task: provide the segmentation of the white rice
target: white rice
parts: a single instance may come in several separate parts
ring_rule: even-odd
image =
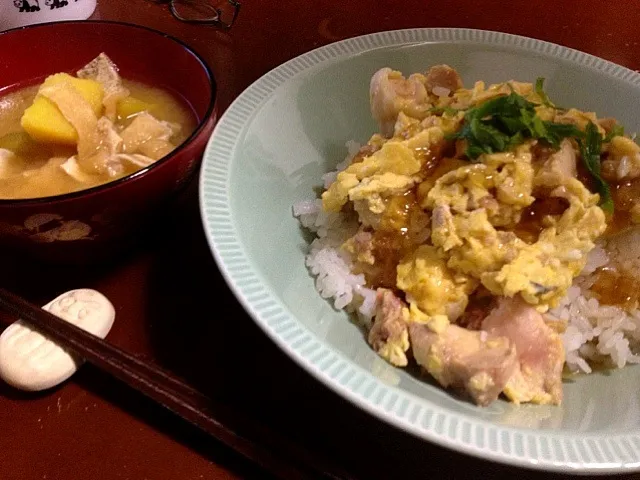
[[[311,244],[309,252],[306,256],[305,263],[315,277],[316,288],[323,298],[332,300],[335,308],[355,311],[365,326],[369,326],[376,310],[376,292],[366,287],[364,274],[352,274],[353,263],[350,254],[339,247],[357,232],[359,226],[357,218],[349,218],[343,213],[327,213],[322,210],[322,203],[320,199],[298,201],[293,207],[294,216],[298,217],[301,225],[318,235]],[[338,165],[335,171],[323,175],[325,189],[331,185],[339,172],[347,168],[361,147],[358,143],[351,141],[346,144],[348,151],[346,159]]]
[[[626,270],[640,273],[640,227],[619,235],[597,246],[589,253],[585,267],[558,306],[548,312],[549,316],[565,322],[567,326],[563,334],[563,342],[566,354],[566,365],[570,370],[591,373],[594,363],[621,368],[627,364],[640,363],[640,309],[628,312],[616,306],[600,305],[590,291],[595,279],[594,272],[602,266],[614,264],[622,267]],[[342,213],[325,213],[320,199],[298,201],[293,207],[293,212],[303,226],[318,235],[311,244],[305,263],[315,277],[316,288],[323,298],[332,300],[334,307],[356,313],[365,326],[370,326],[376,310],[376,292],[366,287],[364,275],[352,273],[353,262],[349,253],[339,247],[358,230],[358,219],[355,215],[351,218]],[[335,170],[323,176],[325,190],[332,184],[339,172],[347,167],[360,147],[356,142],[347,142],[348,156]]]
[[[567,328],[563,335],[567,366],[570,370],[591,373],[593,364],[599,364],[621,368],[630,363],[640,363],[640,310],[626,311],[616,306],[601,305],[590,290],[596,278],[593,274],[597,268],[605,266],[623,266],[626,270],[640,273],[640,229],[634,228],[595,247],[590,253],[585,267],[558,306],[550,311],[550,315],[567,322]]]
[[[345,159],[340,163],[336,166],[336,170],[326,173],[322,177],[324,184],[324,188],[326,189],[336,180],[337,174],[341,171],[345,169],[350,165],[351,161],[361,148],[361,144],[351,140],[345,143],[348,153]]]

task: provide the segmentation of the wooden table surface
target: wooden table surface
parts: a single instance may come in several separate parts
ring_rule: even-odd
[[[119,346],[168,368],[211,397],[258,417],[266,424],[315,452],[326,452],[357,477],[367,479],[422,478],[561,478],[486,462],[419,441],[371,418],[323,387],[285,357],[254,325],[226,286],[213,261],[202,232],[197,204],[197,189],[195,182],[167,215],[169,228],[152,233],[146,245],[115,264],[96,269],[61,272],[45,268],[18,268],[10,257],[2,261],[2,283],[40,305],[69,288],[90,287],[104,292],[117,306],[117,319],[108,340]],[[539,38],[588,52],[634,69],[640,69],[640,1],[606,2],[595,0],[533,1],[408,0],[342,1],[244,0],[237,23],[229,33],[209,27],[184,24],[172,18],[166,5],[144,0],[100,0],[92,18],[133,22],[168,32],[193,46],[209,63],[218,79],[220,108],[224,109],[249,84],[270,69],[299,54],[333,41],[370,32],[409,27],[468,27],[503,31]],[[120,479],[145,480],[266,478],[262,472],[222,445],[87,364],[72,379],[57,389],[37,394],[22,394],[0,383],[0,478],[4,480],[59,479]],[[640,474],[622,478],[640,480]]]

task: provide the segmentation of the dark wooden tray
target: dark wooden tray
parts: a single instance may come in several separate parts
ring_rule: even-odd
[[[202,233],[197,203],[197,187],[194,183],[166,216],[165,222],[147,236],[146,245],[108,266],[65,271],[30,267],[6,254],[2,262],[2,285],[41,305],[67,289],[84,287],[100,289],[117,307],[117,319],[107,340],[140,358],[152,360],[219,404],[241,424],[247,411],[267,427],[309,450],[330,458],[355,477],[367,479],[414,478],[563,478],[489,463],[425,443],[371,418],[318,383],[281,353],[244,312],[219,275]],[[273,67],[305,51],[338,39],[381,30],[422,26],[460,26],[506,31],[548,40],[592,53],[638,70],[640,58],[635,54],[640,44],[639,13],[635,2],[602,2],[595,0],[568,0],[557,2],[452,0],[438,3],[424,0],[391,1],[309,2],[246,0],[236,24],[228,34],[210,27],[183,24],[172,18],[166,5],[144,0],[100,0],[93,18],[130,21],[163,30],[189,43],[208,60],[218,80],[222,110],[251,82]],[[264,473],[225,446],[90,365],[85,365],[69,382],[51,391],[35,394],[22,394],[0,383],[0,479],[198,479],[265,478]],[[617,478],[640,479],[640,474]]]

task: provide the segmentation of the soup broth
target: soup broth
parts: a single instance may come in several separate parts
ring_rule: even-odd
[[[129,95],[121,101],[115,114],[108,124],[114,132],[108,132],[106,138],[113,139],[115,134],[129,140],[120,143],[117,151],[110,147],[112,158],[106,159],[114,164],[116,168],[94,169],[81,164],[78,146],[51,142],[33,138],[25,129],[21,123],[25,110],[33,104],[39,91],[40,85],[29,86],[0,97],[0,199],[23,199],[59,195],[79,191],[116,180],[148,166],[185,141],[195,128],[197,121],[192,109],[183,101],[165,90],[135,81],[121,79],[119,84],[128,91]],[[141,115],[148,117],[151,128],[138,132],[129,127]],[[165,134],[160,141],[150,133],[157,125],[170,125],[170,134]],[[160,144],[156,149],[150,148],[153,142]],[[104,148],[104,141],[98,141],[99,148]],[[147,148],[135,147],[146,143]]]

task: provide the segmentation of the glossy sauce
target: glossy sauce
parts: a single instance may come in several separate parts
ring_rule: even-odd
[[[438,152],[433,150],[430,148],[415,148],[415,154],[416,158],[420,160],[422,164],[421,172],[425,177],[431,175],[437,167],[440,162],[441,157],[439,156]]]
[[[452,142],[444,141],[426,148],[417,148],[414,150],[417,158],[423,164],[420,173],[424,179],[433,175],[436,170],[441,164],[446,163],[447,157],[452,156],[454,153],[455,148]]]
[[[33,85],[13,92],[0,98],[0,148],[6,148],[20,157],[10,165],[11,171],[4,171],[0,183],[0,198],[35,198],[52,195],[57,195],[81,190],[112,181],[116,178],[98,176],[87,183],[81,183],[65,173],[59,166],[78,152],[75,147],[61,146],[50,143],[45,144],[33,141],[22,128],[20,120],[26,108],[31,105],[40,85]],[[123,79],[123,83],[133,97],[151,105],[149,113],[158,119],[180,125],[182,129],[171,138],[171,143],[178,145],[188,138],[195,128],[197,120],[189,105],[164,90],[140,83]],[[118,118],[113,124],[118,132],[130,124],[134,118]],[[132,172],[124,171],[123,176]]]
[[[614,234],[632,225],[631,216],[630,211],[634,205],[640,198],[640,180],[637,179],[633,180],[627,180],[619,183],[611,187],[612,196],[614,203],[614,213],[613,217],[607,219],[607,228],[606,235]]]
[[[416,149],[416,153],[422,157],[421,161],[423,165],[420,175],[427,180],[401,195],[393,196],[387,200],[387,207],[382,217],[378,228],[373,234],[373,252],[375,259],[375,264],[364,271],[369,285],[373,288],[381,287],[395,289],[397,276],[397,266],[404,256],[411,252],[418,244],[424,242],[417,237],[429,226],[429,215],[423,211],[420,204],[429,188],[433,186],[436,179],[448,172],[468,163],[462,160],[441,156],[444,151],[454,148],[453,144],[445,142],[435,147],[424,149]],[[424,184],[430,187],[423,190],[420,186]]]
[[[556,216],[562,215],[569,205],[568,200],[557,197],[543,197],[536,200],[522,212],[521,220],[515,228],[514,233],[522,240],[528,243],[535,243],[538,239],[539,235],[546,227],[544,224],[544,218],[549,215]]]
[[[611,235],[619,232],[632,225],[630,210],[640,198],[640,180],[624,180],[618,183],[611,180],[617,176],[615,170],[609,171],[613,163],[604,161],[602,164],[601,176],[606,179],[609,185],[614,205],[614,211],[612,216],[607,215],[607,229],[604,235]],[[582,162],[578,162],[578,179],[592,192],[597,192],[597,188],[591,175],[582,164]]]
[[[627,272],[610,269],[606,267],[598,270],[595,284],[590,288],[601,304],[611,305],[615,305],[628,310],[637,308],[640,297],[640,280],[634,277]]]
[[[411,190],[402,195],[397,195],[388,199],[387,207],[382,217],[378,228],[373,234],[373,252],[375,259],[375,263],[367,273],[367,279],[372,288],[382,287],[396,289],[396,267],[403,257],[409,252],[413,245],[411,232],[412,216],[421,214],[416,198],[415,190]]]
[[[607,218],[607,228],[604,235],[612,235],[617,233],[627,228],[632,225],[630,212],[620,209],[615,206],[614,209],[614,213],[612,217]]]

